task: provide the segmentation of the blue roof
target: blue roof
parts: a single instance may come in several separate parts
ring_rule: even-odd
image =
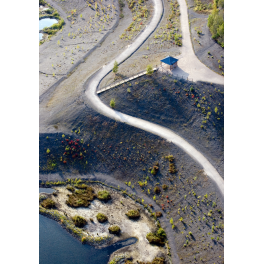
[[[160,61],[162,62],[169,65],[173,65],[174,63],[178,61],[179,60],[170,56],[168,56],[162,60]]]

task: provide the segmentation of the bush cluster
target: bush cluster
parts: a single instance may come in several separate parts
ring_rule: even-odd
[[[97,195],[97,198],[100,200],[106,201],[111,199],[111,197],[108,191],[104,190],[103,191],[99,191]]]
[[[54,208],[55,207],[55,203],[52,199],[49,198],[45,199],[45,200],[41,202],[41,206],[42,206],[47,209]]]
[[[159,245],[164,245],[165,242],[164,241],[166,237],[166,235],[165,231],[161,228],[159,228],[159,230],[155,233],[148,233],[146,237],[149,242],[149,243]]]
[[[96,216],[97,220],[101,223],[106,222],[108,220],[107,216],[101,213],[98,213]]]
[[[121,231],[119,226],[115,225],[114,226],[110,226],[109,229],[108,227],[109,233],[114,234],[119,234],[120,232]]]
[[[75,192],[68,196],[68,200],[66,202],[67,205],[73,207],[87,207],[91,204],[89,203],[96,198],[96,196],[92,187],[86,186],[88,185],[82,184],[84,185],[76,185],[77,188],[82,188],[80,189],[75,191]]]
[[[132,219],[136,219],[140,217],[140,214],[138,210],[130,210],[125,214],[129,217],[128,218]]]
[[[82,227],[86,225],[87,224],[87,220],[81,216],[75,215],[76,216],[72,217],[73,223],[74,221],[75,226],[80,227]]]

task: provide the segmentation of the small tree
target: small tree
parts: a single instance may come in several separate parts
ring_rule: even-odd
[[[115,107],[115,99],[112,98],[110,102],[110,107],[113,108]]]
[[[118,71],[118,64],[116,60],[114,63],[113,72],[116,74]]]
[[[148,65],[146,71],[147,71],[147,75],[152,75],[154,71],[153,72],[153,67],[150,65]]]

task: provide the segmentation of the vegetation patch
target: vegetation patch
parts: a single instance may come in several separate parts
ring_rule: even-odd
[[[41,206],[42,206],[47,209],[50,209],[55,207],[55,203],[52,199],[48,198],[46,199],[41,202]]]
[[[138,210],[130,210],[125,214],[129,217],[127,218],[134,219],[138,219],[140,216],[140,214]]]
[[[103,191],[99,191],[97,194],[97,198],[100,200],[105,201],[107,201],[111,199],[111,197],[108,191],[104,190]]]
[[[156,175],[159,169],[159,164],[157,161],[154,166],[152,167],[154,168],[150,168],[151,172],[152,175]]]
[[[121,230],[119,226],[115,225],[114,226],[110,226],[109,229],[108,227],[109,233],[114,234],[119,234]]]
[[[108,220],[107,216],[101,213],[98,213],[96,216],[97,220],[101,223],[106,222]]]
[[[163,246],[165,244],[164,239],[156,234],[152,233],[148,233],[146,237],[149,242],[149,243],[157,245],[161,245]]]
[[[75,225],[75,226],[80,227],[82,227],[86,225],[87,224],[87,220],[81,216],[75,215],[72,219]]]
[[[212,13],[208,16],[208,26],[212,34],[212,38],[215,40],[224,48],[224,0],[214,0],[214,4]]]
[[[65,187],[67,188],[66,189],[72,192],[75,192],[75,188],[73,186],[69,185]]]
[[[91,201],[93,201],[96,197],[96,196],[92,187],[86,186],[88,185],[82,186],[80,184],[79,189],[81,186],[81,189],[77,190],[73,193],[68,196],[68,200],[66,202],[67,205],[73,207],[87,207],[89,206]]]

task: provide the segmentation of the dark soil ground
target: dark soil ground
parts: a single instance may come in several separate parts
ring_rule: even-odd
[[[39,145],[40,167],[40,180],[53,180],[59,176],[60,180],[68,178],[78,178],[93,174],[100,173],[119,180],[136,189],[153,199],[164,208],[164,214],[169,218],[173,218],[175,228],[170,232],[174,232],[177,251],[182,263],[193,261],[201,262],[200,258],[207,263],[222,263],[223,253],[223,231],[220,227],[224,217],[217,210],[223,211],[223,203],[211,181],[203,175],[201,167],[180,149],[158,137],[127,125],[116,122],[96,113],[91,109],[83,104],[73,103],[68,110],[63,109],[52,116],[47,127],[54,129],[58,133],[41,133]],[[66,138],[70,140],[74,138],[80,147],[74,144],[78,150],[82,147],[82,160],[77,150],[78,157],[72,158],[74,152],[69,155],[63,155],[66,147],[70,141],[66,141]],[[175,174],[168,173],[169,161],[163,157],[170,154],[175,157],[174,163],[177,170]],[[164,183],[169,187],[165,192],[161,187],[161,194],[154,194],[154,187],[163,185]],[[148,169],[159,162],[159,170],[154,177]],[[212,233],[213,225],[219,227]],[[212,209],[212,216],[208,216],[208,211]],[[184,223],[179,221],[180,216],[184,218]],[[191,230],[193,236],[186,238]],[[207,193],[208,198],[201,201]],[[63,125],[64,134],[59,124]],[[185,248],[186,240],[190,241]],[[216,203],[213,208],[212,202]],[[180,207],[180,214],[177,213]],[[66,160],[66,165],[62,162]],[[201,220],[204,215],[204,221]],[[164,198],[168,195],[168,199]]]
[[[194,11],[195,7],[195,2],[192,0],[187,0],[188,6],[188,13],[190,24],[191,40],[193,45],[194,51],[199,60],[212,70],[220,74],[224,71],[224,49],[216,41],[212,39],[212,35],[207,25],[207,18],[210,13],[209,11],[205,12]],[[211,2],[207,0],[206,1],[202,1],[202,3],[207,4]],[[197,31],[201,31],[200,35]],[[219,67],[220,64],[220,69]]]
[[[116,102],[115,110],[156,123],[171,129],[184,138],[204,154],[209,161],[214,165],[222,177],[224,176],[223,160],[224,156],[223,152],[224,148],[223,144],[224,140],[224,97],[223,86],[219,85],[199,82],[195,83],[184,80],[177,80],[170,76],[162,73],[156,73],[151,77],[144,76],[100,94],[100,98],[105,104],[109,105],[111,99],[114,98]],[[217,113],[214,111],[217,106]],[[193,89],[193,92],[189,91]]]
[[[40,180],[64,180],[68,178],[79,178],[98,174],[124,182],[131,191],[137,190],[151,199],[155,196],[157,203],[164,208],[163,214],[169,218],[173,218],[174,228],[171,232],[175,235],[176,249],[182,263],[223,263],[223,233],[222,229],[223,217],[217,210],[223,211],[223,202],[218,195],[213,183],[202,174],[201,167],[180,149],[160,138],[151,134],[124,124],[118,123],[95,112],[84,104],[82,83],[90,76],[86,73],[88,64],[93,72],[98,65],[103,65],[98,59],[102,49],[108,52],[108,43],[115,42],[119,48],[119,41],[110,34],[106,42],[95,50],[94,57],[79,66],[77,70],[57,88],[53,94],[48,94],[40,104],[40,123],[39,154]],[[112,90],[101,96],[108,106],[112,97],[116,98],[116,107],[123,112],[170,127],[185,138],[205,155],[223,176],[223,113],[223,87],[218,85],[212,85],[201,83],[194,84],[184,81],[175,82],[169,77],[160,76],[155,83],[145,82],[143,78]],[[175,157],[174,165],[178,171],[174,174],[168,173],[169,163],[164,157],[170,154]],[[71,140],[75,141],[74,145],[78,151],[64,155],[65,149]],[[154,186],[168,185],[166,192],[161,188],[161,194],[154,194]],[[148,169],[159,162],[159,170],[154,177]],[[116,35],[120,35],[129,24],[127,20],[126,24],[118,26]],[[211,115],[207,123],[203,123],[208,112],[207,106],[211,107]],[[195,87],[194,98],[190,98],[190,86]],[[199,95],[200,108],[192,104]],[[219,118],[214,112],[215,103],[219,110]],[[201,113],[201,107],[206,107],[206,116]],[[106,53],[109,58],[116,53],[112,52]],[[200,101],[204,94],[206,98],[204,104]],[[130,13],[125,5],[124,12]],[[218,227],[212,232],[213,225]],[[130,93],[126,92],[128,88],[132,89]],[[184,222],[178,221],[181,216]],[[143,81],[140,85],[135,83]],[[191,230],[192,236],[188,235]],[[207,194],[208,198],[203,197]]]

